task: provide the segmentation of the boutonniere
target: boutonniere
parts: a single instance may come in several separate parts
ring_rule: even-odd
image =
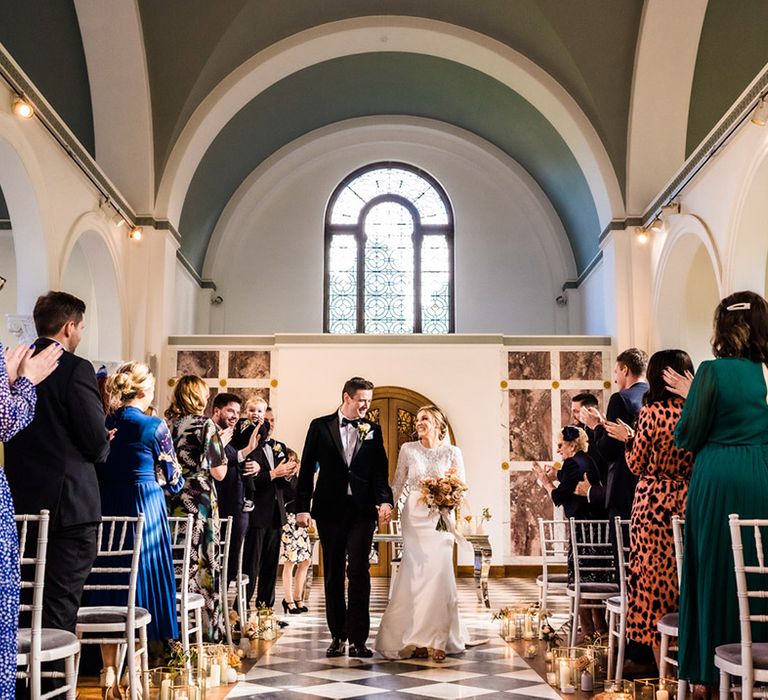
[[[364,440],[370,431],[372,426],[368,423],[362,422],[358,424],[357,429],[360,439]]]
[[[274,442],[273,446],[272,447],[273,453],[276,455],[280,455],[283,451],[282,445],[278,442]]]

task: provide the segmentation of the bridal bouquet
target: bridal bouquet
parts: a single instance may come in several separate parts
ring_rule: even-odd
[[[464,494],[468,489],[467,485],[459,479],[455,468],[449,468],[443,477],[432,477],[424,479],[420,482],[421,497],[418,502],[424,503],[430,512],[437,511],[439,515],[435,530],[440,531],[449,531],[448,523],[445,517],[460,504]]]

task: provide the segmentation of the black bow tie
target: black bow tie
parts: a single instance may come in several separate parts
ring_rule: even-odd
[[[275,441],[272,439],[267,439],[264,444],[271,447],[272,446],[274,445]]]
[[[342,419],[342,427],[346,427],[348,425],[352,425],[356,428],[358,427],[360,423],[360,419],[352,419],[350,420],[345,417],[343,418]]]

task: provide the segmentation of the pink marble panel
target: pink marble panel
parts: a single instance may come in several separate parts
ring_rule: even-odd
[[[602,351],[565,351],[560,353],[560,380],[602,380],[603,376]]]
[[[551,375],[550,353],[545,351],[513,351],[508,353],[508,375],[509,379],[518,380],[543,380],[550,379]]]
[[[551,414],[551,389],[509,389],[509,439],[510,461],[551,460],[552,427]]]
[[[603,395],[602,390],[592,389],[562,389],[560,393],[561,395],[561,426],[572,425],[574,422],[571,416],[571,408],[572,398],[577,395],[583,393],[589,393],[595,395],[598,400],[598,408],[603,411],[602,401]]]
[[[269,351],[229,351],[229,377],[241,379],[257,379],[268,378],[270,374],[271,356]]]
[[[182,350],[177,352],[177,375],[195,375],[205,378],[218,378],[219,374],[219,351],[201,350]]]
[[[541,552],[538,525],[538,518],[553,519],[553,507],[551,499],[544,488],[538,485],[534,476],[530,471],[510,471],[510,526],[511,552],[513,556],[538,556]]]
[[[263,398],[269,403],[270,397],[270,388],[238,387],[228,387],[226,391],[240,397],[243,401],[242,406],[243,410],[247,400],[256,396],[259,396]]]

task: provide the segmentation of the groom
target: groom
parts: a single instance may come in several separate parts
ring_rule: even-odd
[[[374,384],[360,377],[354,377],[344,384],[340,409],[330,415],[314,419],[309,427],[302,455],[297,492],[297,524],[302,527],[309,527],[311,500],[311,516],[315,518],[323,553],[327,621],[333,640],[326,652],[327,658],[344,655],[346,639],[350,640],[349,657],[369,658],[373,652],[366,647],[370,624],[369,604],[370,598],[369,558],[377,517],[383,523],[390,521],[393,504],[392,492],[388,484],[388,464],[380,427],[364,419],[371,403]],[[348,606],[345,600],[345,567],[348,575]],[[320,470],[312,493],[316,467]]]

